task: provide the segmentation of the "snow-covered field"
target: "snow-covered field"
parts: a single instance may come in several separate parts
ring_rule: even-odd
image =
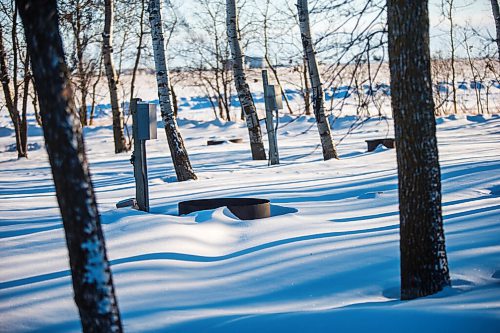
[[[452,116],[437,119],[443,186],[443,210],[452,286],[433,296],[405,302],[399,300],[399,253],[397,177],[395,151],[379,148],[375,152],[367,153],[365,139],[392,137],[392,119],[371,119],[353,130],[339,145],[340,160],[323,162],[314,118],[282,116],[278,135],[281,165],[269,167],[266,161],[251,161],[247,131],[242,123],[186,119],[181,111],[179,123],[194,168],[200,180],[176,183],[164,131],[159,124],[159,140],[147,142],[151,213],[115,208],[117,201],[135,196],[133,172],[129,154],[114,155],[111,126],[85,128],[85,139],[125,331],[134,332],[500,332],[500,115]],[[33,149],[28,160],[19,160],[7,148],[14,140],[4,112],[0,132],[0,332],[76,332],[80,330],[78,313],[73,301],[66,245],[41,131],[35,126],[30,127],[30,142]],[[177,217],[177,203],[184,200],[230,196],[266,198],[272,202],[272,218],[248,221],[237,220],[226,207]],[[334,134],[337,139],[345,136],[354,120],[351,115],[335,120]],[[207,139],[241,136],[246,143],[206,146]]]

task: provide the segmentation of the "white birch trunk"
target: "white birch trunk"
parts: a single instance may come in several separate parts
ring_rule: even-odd
[[[262,135],[259,121],[254,102],[248,85],[246,82],[246,78],[243,66],[243,53],[241,49],[238,22],[238,17],[235,0],[226,0],[226,9],[227,15],[226,19],[228,40],[230,45],[233,65],[233,75],[238,96],[246,121],[249,133],[252,156],[253,160],[266,160],[266,155],[262,139]]]
[[[110,95],[110,102],[112,110],[115,153],[119,153],[128,151],[124,135],[124,121],[122,112],[119,106],[117,90],[117,76],[112,57],[112,51],[113,17],[114,13],[113,8],[114,7],[113,0],[104,0],[105,8],[105,20],[103,36],[103,45],[102,49],[104,61],[105,70],[108,82],[108,86]]]
[[[187,152],[184,146],[183,140],[177,126],[176,119],[173,111],[170,93],[169,78],[165,53],[163,31],[161,13],[160,0],[149,0],[149,9],[148,7],[154,56],[159,99],[162,119],[165,125],[165,130],[172,158],[178,181],[183,181],[197,178],[191,166]]]
[[[496,40],[498,51],[498,58],[500,62],[500,11],[499,7],[498,0],[491,0],[492,10],[495,22],[496,30]]]
[[[297,0],[297,4],[301,36],[304,52],[307,63],[312,90],[312,94],[313,108],[316,120],[322,146],[324,161],[334,158],[338,159],[338,157],[334,143],[331,135],[331,131],[328,120],[325,115],[323,87],[316,59],[314,46],[312,40],[309,19],[308,4],[308,0]]]

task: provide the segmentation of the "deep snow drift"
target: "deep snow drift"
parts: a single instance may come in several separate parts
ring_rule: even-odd
[[[433,296],[405,302],[399,301],[398,201],[395,150],[380,148],[367,154],[365,140],[392,136],[392,119],[373,119],[354,129],[339,145],[340,160],[323,162],[314,118],[282,116],[278,135],[281,165],[269,167],[266,161],[251,161],[247,133],[242,122],[179,120],[188,151],[199,180],[179,183],[175,180],[164,132],[160,123],[158,139],[147,143],[151,206],[149,214],[127,208],[115,209],[116,201],[135,196],[133,172],[129,154],[114,155],[111,127],[86,127],[85,139],[125,331],[130,332],[371,332],[500,332],[500,116],[452,116],[438,119],[438,134],[443,184],[443,209],[448,254],[453,286]],[[31,127],[30,140],[33,149],[28,160],[16,160],[16,153],[4,151],[13,142],[12,131],[2,126],[0,133],[0,223],[0,332],[63,332],[80,330],[78,313],[73,301],[65,240],[40,128]],[[214,197],[258,197],[272,200],[272,218],[240,222],[226,207],[177,217],[177,203],[184,200]],[[355,118],[346,116],[335,121],[334,134],[337,140],[345,135]],[[241,136],[246,143],[206,146],[207,139]]]

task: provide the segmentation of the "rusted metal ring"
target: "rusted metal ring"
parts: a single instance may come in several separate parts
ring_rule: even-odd
[[[230,139],[215,139],[209,140],[207,141],[207,145],[218,145],[230,142],[231,143],[242,143],[244,139],[240,138],[232,138]]]
[[[243,143],[243,139],[241,138],[233,138],[228,140],[230,141],[228,142],[235,143]]]
[[[227,142],[226,140],[208,140],[207,143],[207,145],[218,145],[223,144]]]
[[[374,151],[377,147],[381,144],[387,148],[391,149],[395,148],[395,139],[391,138],[387,138],[383,139],[379,139],[365,140],[367,144],[367,151],[370,152]]]
[[[214,198],[212,199],[205,199],[184,201],[178,203],[179,215],[184,215],[192,212],[218,208],[226,206],[235,216],[242,220],[250,220],[271,217],[271,212],[270,201],[266,199],[250,198]]]

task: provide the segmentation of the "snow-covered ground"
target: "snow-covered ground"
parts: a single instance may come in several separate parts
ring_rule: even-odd
[[[194,168],[200,180],[176,183],[164,131],[160,123],[158,140],[147,142],[151,213],[115,208],[117,201],[135,196],[133,172],[129,154],[114,155],[111,126],[85,128],[85,140],[125,332],[500,332],[500,115],[452,116],[437,119],[443,186],[443,210],[452,286],[433,296],[405,302],[399,301],[399,253],[397,177],[395,151],[381,148],[367,153],[365,139],[392,137],[392,119],[372,119],[352,129],[353,116],[339,117],[333,125],[336,140],[351,132],[339,145],[340,160],[323,162],[314,118],[282,116],[278,135],[281,165],[268,166],[266,161],[251,161],[245,124],[215,120],[194,120],[194,110],[180,114],[179,124]],[[80,330],[78,313],[73,301],[66,245],[41,131],[34,125],[30,126],[30,159],[20,161],[8,148],[14,139],[4,111],[0,131],[0,332],[75,332]],[[178,201],[215,197],[253,197],[269,199],[272,205],[272,218],[241,222],[226,207],[177,217]],[[207,139],[241,137],[245,143],[207,146]],[[207,119],[214,115],[206,108],[205,113]]]

